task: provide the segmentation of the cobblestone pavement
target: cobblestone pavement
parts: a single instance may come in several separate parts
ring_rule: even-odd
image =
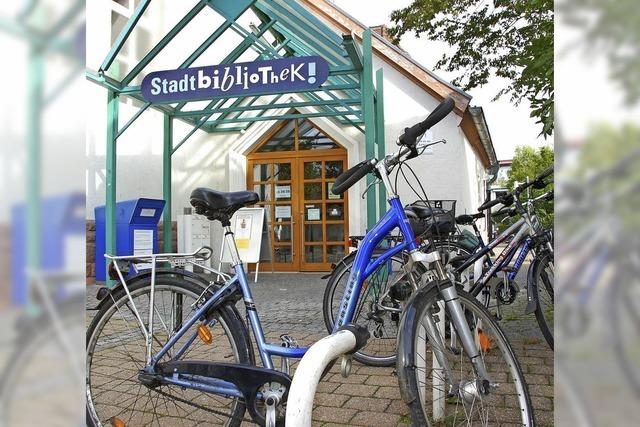
[[[351,375],[347,378],[342,377],[337,363],[322,381],[316,394],[313,415],[314,425],[323,426],[392,426],[409,424],[408,410],[400,398],[398,383],[393,368],[376,368],[362,365],[354,361]],[[309,345],[326,335],[322,314],[322,298],[326,281],[321,278],[321,274],[311,273],[261,273],[258,283],[251,285],[257,307],[268,341],[279,342],[280,334],[287,333],[295,337],[301,346]],[[535,316],[524,316],[524,300],[527,291],[522,290],[516,303],[504,310],[501,325],[509,337],[523,369],[533,402],[537,424],[545,426],[553,425],[554,360],[553,354],[539,332]],[[95,287],[90,287],[88,295],[95,295]],[[527,274],[525,265],[521,274]],[[251,425],[247,421],[242,425]]]

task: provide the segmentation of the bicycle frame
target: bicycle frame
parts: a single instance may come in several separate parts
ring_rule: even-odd
[[[460,266],[456,269],[456,273],[461,273],[480,259],[486,255],[498,245],[506,240],[509,236],[514,235],[513,239],[499,255],[494,262],[489,261],[490,265],[489,269],[477,280],[473,283],[469,292],[476,297],[495,274],[506,266],[511,262],[519,248],[521,248],[513,269],[508,276],[509,280],[514,280],[523,263],[526,256],[531,249],[531,236],[533,230],[526,218],[521,218],[513,224],[487,245],[484,246]],[[483,240],[479,241],[483,246]]]

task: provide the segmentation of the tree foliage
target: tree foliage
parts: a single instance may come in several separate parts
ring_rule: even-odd
[[[453,49],[453,53],[444,55],[437,63],[436,67],[447,71],[460,73],[453,83],[467,90],[486,84],[492,75],[507,79],[509,83],[496,94],[496,99],[508,93],[515,105],[526,98],[531,104],[531,114],[542,127],[541,134],[548,136],[554,131],[554,87],[553,12],[554,2],[550,0],[416,0],[407,7],[393,12],[391,18],[396,25],[389,30],[397,44],[404,33],[413,31],[419,36],[423,35],[432,40],[447,42]]]
[[[515,151],[511,168],[507,176],[507,180],[506,185],[509,190],[513,190],[516,185],[532,180],[546,169],[554,164],[554,154],[553,149],[547,146],[543,146],[536,150],[532,147],[528,146],[518,146]],[[548,227],[553,226],[554,217],[553,212],[553,201],[541,201],[536,203],[535,211],[542,224]],[[539,196],[549,190],[553,186],[549,186],[544,189],[536,189],[530,186],[528,196],[532,198]]]

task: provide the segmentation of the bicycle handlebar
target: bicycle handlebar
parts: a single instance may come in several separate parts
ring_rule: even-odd
[[[332,187],[331,192],[335,195],[339,195],[343,193],[347,190],[363,177],[374,170],[377,162],[374,160],[365,160],[352,167],[337,177],[337,178]]]
[[[417,138],[434,125],[446,117],[453,109],[455,105],[453,98],[447,96],[425,120],[415,125],[410,128],[406,128],[402,136],[398,137],[398,142],[402,147],[398,152],[385,158],[385,167],[390,168],[396,165],[403,156],[407,155],[406,160],[417,157],[416,142]],[[375,159],[370,159],[361,162],[339,175],[331,188],[331,192],[335,195],[339,195],[343,193],[366,175],[374,170],[378,161]]]
[[[409,128],[405,128],[403,135],[399,137],[398,141],[400,145],[404,145],[410,147],[415,147],[417,138],[443,119],[452,111],[455,106],[455,102],[452,97],[447,97],[433,110],[425,120],[416,124]]]
[[[485,201],[482,205],[478,207],[478,211],[482,211],[492,207],[499,204],[503,204],[506,206],[511,205],[514,201],[514,197],[512,193],[507,194],[493,200]]]

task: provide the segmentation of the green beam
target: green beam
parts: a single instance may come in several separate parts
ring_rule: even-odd
[[[165,203],[163,218],[163,228],[164,252],[173,252],[172,239],[172,173],[173,133],[173,118],[164,114],[163,145],[163,196]]]
[[[117,141],[116,137],[118,130],[119,100],[119,95],[112,91],[108,91],[107,118],[106,165],[106,183],[105,187],[106,201],[105,207],[106,217],[105,232],[106,254],[116,255],[116,186],[117,164]],[[114,287],[116,282],[109,279],[107,274],[106,281],[108,287]],[[106,270],[108,273],[108,262],[105,258]],[[100,260],[95,261],[100,263]]]
[[[321,112],[319,113],[302,113],[294,114],[272,115],[265,116],[247,117],[239,117],[220,120],[215,120],[207,122],[207,125],[230,123],[253,122],[259,121],[282,120],[298,118],[323,117],[331,117],[340,116],[345,113],[339,113]]]
[[[384,82],[383,69],[381,68],[376,71],[376,95],[375,100],[376,142],[378,150],[377,155],[377,159],[383,159],[385,156],[385,128],[384,105],[384,97],[383,84]],[[382,184],[379,188],[378,196],[379,210],[379,218],[382,218],[387,209],[386,200],[386,190]]]
[[[31,48],[29,62],[27,136],[27,173],[26,180],[27,184],[26,213],[27,219],[26,223],[27,271],[37,272],[41,266],[41,243],[42,239],[41,214],[41,142],[42,104],[44,68],[43,50]]]
[[[259,110],[285,108],[319,107],[333,105],[341,105],[345,103],[349,105],[360,105],[361,101],[360,99],[345,99],[340,101],[334,100],[307,101],[272,104],[271,103],[262,105],[246,105],[209,109],[185,111],[176,112],[173,116],[180,117],[189,117],[202,116],[210,113],[241,112]]]
[[[207,4],[223,17],[230,21],[234,21],[242,15],[256,0],[235,0],[231,1],[227,0],[206,0]]]
[[[127,75],[121,82],[124,86],[129,84],[157,55],[161,51],[165,48],[186,25],[208,4],[203,1],[199,1],[158,43],[158,44],[153,47],[131,71]]]
[[[224,64],[233,62],[241,56],[252,44],[249,37],[246,37],[243,41],[230,52],[219,64]],[[259,36],[263,35],[276,21],[270,21],[262,26],[257,34]],[[186,105],[186,101],[178,104],[175,108],[176,110],[180,110]],[[187,66],[191,64],[190,62],[186,61],[181,65]],[[229,22],[229,27],[231,24]]]
[[[346,51],[355,69],[362,70],[363,64],[362,51],[356,43],[352,34],[346,35],[346,33],[343,37],[343,44]]]
[[[369,159],[376,157],[375,148],[375,143],[376,139],[374,99],[373,73],[372,66],[372,38],[371,29],[367,28],[363,33],[363,63],[362,86],[362,94],[363,100],[362,105],[362,109],[364,113],[365,131],[365,146],[366,158]],[[376,205],[375,188],[371,188],[367,194],[367,226],[370,231],[376,223]],[[367,177],[367,184],[373,183],[374,178],[370,173]]]
[[[126,41],[144,12],[150,3],[151,0],[143,0],[135,9],[131,17],[124,26],[106,57],[100,67],[99,72],[101,74],[107,71]]]

